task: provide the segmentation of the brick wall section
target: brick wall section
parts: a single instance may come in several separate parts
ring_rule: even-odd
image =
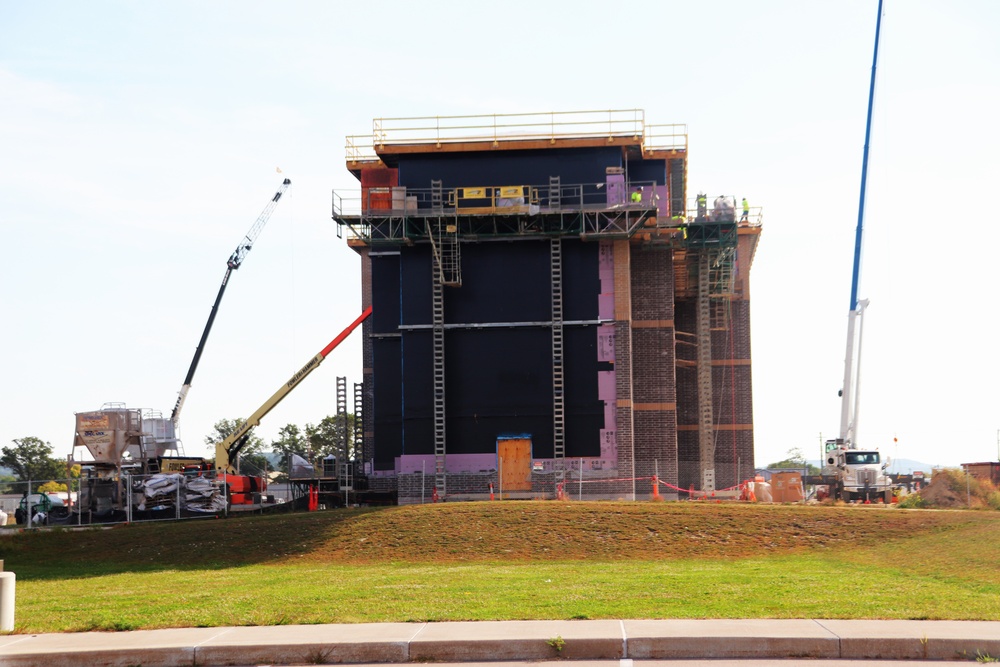
[[[721,489],[734,485],[751,475],[755,462],[754,457],[750,328],[750,306],[748,300],[733,300],[729,306],[728,329],[712,331],[713,363],[713,406],[716,425],[715,442],[716,487]],[[700,487],[696,369],[682,367],[677,369],[678,437],[679,486],[687,488],[693,485],[696,489]],[[685,300],[677,302],[675,322],[678,330],[694,332],[696,326],[696,313],[694,300]]]
[[[677,430],[674,331],[673,253],[667,246],[633,246],[631,256],[633,416],[634,426],[635,476],[646,478],[657,474],[664,482],[676,485],[678,480],[677,451]],[[649,487],[649,481],[640,484]]]

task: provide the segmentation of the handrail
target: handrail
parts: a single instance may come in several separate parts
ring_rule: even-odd
[[[514,214],[558,207],[564,211],[583,210],[647,208],[660,206],[658,202],[650,199],[657,185],[654,181],[630,181],[618,191],[618,199],[613,201],[604,183],[563,184],[555,191],[548,185],[462,186],[444,190],[446,204],[442,212],[448,215],[491,212]],[[353,217],[384,217],[388,215],[405,215],[410,218],[440,215],[432,209],[434,189],[430,188],[371,187],[352,189],[348,192],[331,190],[331,210],[334,218]],[[643,188],[650,194],[638,203],[628,200],[629,193],[636,188]]]
[[[646,152],[663,150],[670,151],[686,151],[688,146],[687,124],[663,124],[661,125],[646,125],[643,140],[643,147]]]
[[[762,227],[763,207],[759,206],[750,206],[746,220],[743,219],[741,200],[732,195],[722,195],[718,197],[707,198],[706,205],[705,219],[700,221],[698,212],[697,197],[689,198],[687,202],[686,218],[688,222],[718,221],[721,217],[733,216],[741,227]],[[725,200],[725,205],[716,214],[716,201],[721,198]]]
[[[390,118],[375,118],[373,122],[372,145],[427,143],[437,144],[470,141],[491,141],[510,140],[630,136],[643,137],[645,124],[644,111],[640,109],[620,110],[555,112]]]
[[[372,133],[365,135],[347,135],[345,145],[345,153],[348,162],[378,161],[377,150],[387,145],[428,144],[438,146],[449,143],[510,141],[634,137],[642,141],[644,151],[687,151],[687,124],[646,125],[644,109],[629,109],[625,110],[611,110],[439,116],[387,118],[373,118]]]

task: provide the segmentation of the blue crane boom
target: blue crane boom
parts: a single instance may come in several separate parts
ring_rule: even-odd
[[[844,380],[841,391],[842,403],[840,433],[840,438],[845,447],[856,448],[860,381],[861,335],[863,323],[856,337],[855,332],[857,323],[868,304],[867,300],[858,300],[858,293],[867,187],[867,174],[880,35],[883,0],[879,0],[876,26],[873,62],[871,73],[862,169],[858,220],[856,229],[846,353],[845,360]]]

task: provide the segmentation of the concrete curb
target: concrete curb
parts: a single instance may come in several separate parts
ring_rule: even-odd
[[[80,633],[0,636],[0,667],[99,665],[109,667],[160,667],[277,664],[443,662],[485,662],[552,659],[591,660],[773,659],[972,660],[979,654],[1000,656],[1000,621],[877,621],[855,620],[722,620],[533,621],[360,624],[172,629],[115,633]]]

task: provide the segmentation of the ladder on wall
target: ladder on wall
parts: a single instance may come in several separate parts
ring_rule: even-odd
[[[553,438],[556,480],[563,481],[565,474],[565,410],[564,377],[563,318],[563,295],[562,284],[563,274],[561,237],[555,237],[550,240],[552,341],[553,375]]]
[[[548,205],[551,210],[559,210],[561,207],[561,176],[549,176],[548,197]]]
[[[713,424],[712,365],[711,332],[711,284],[710,280],[712,253],[703,249],[698,253],[697,329],[697,378],[699,429],[699,453],[701,484],[701,490],[707,493],[715,490],[715,454]]]
[[[445,363],[443,286],[439,280],[434,280],[432,288],[433,391],[435,469],[435,487],[443,498],[446,494],[445,457],[446,453],[445,402]]]
[[[442,497],[446,495],[446,423],[444,313],[444,286],[461,286],[461,259],[457,217],[449,220],[444,217],[442,180],[432,180],[431,209],[434,216],[426,221],[426,232],[431,245],[432,279],[432,338],[433,370],[432,383],[434,424],[435,488]]]
[[[368,456],[365,450],[364,433],[363,387],[363,383],[354,383],[353,387],[354,393],[354,409],[353,440],[354,450],[356,459],[363,461],[367,460]]]
[[[336,377],[336,414],[335,419],[337,440],[338,480],[339,488],[343,491],[351,489],[353,480],[350,473],[349,450],[349,439],[347,417],[347,394],[346,377]]]

